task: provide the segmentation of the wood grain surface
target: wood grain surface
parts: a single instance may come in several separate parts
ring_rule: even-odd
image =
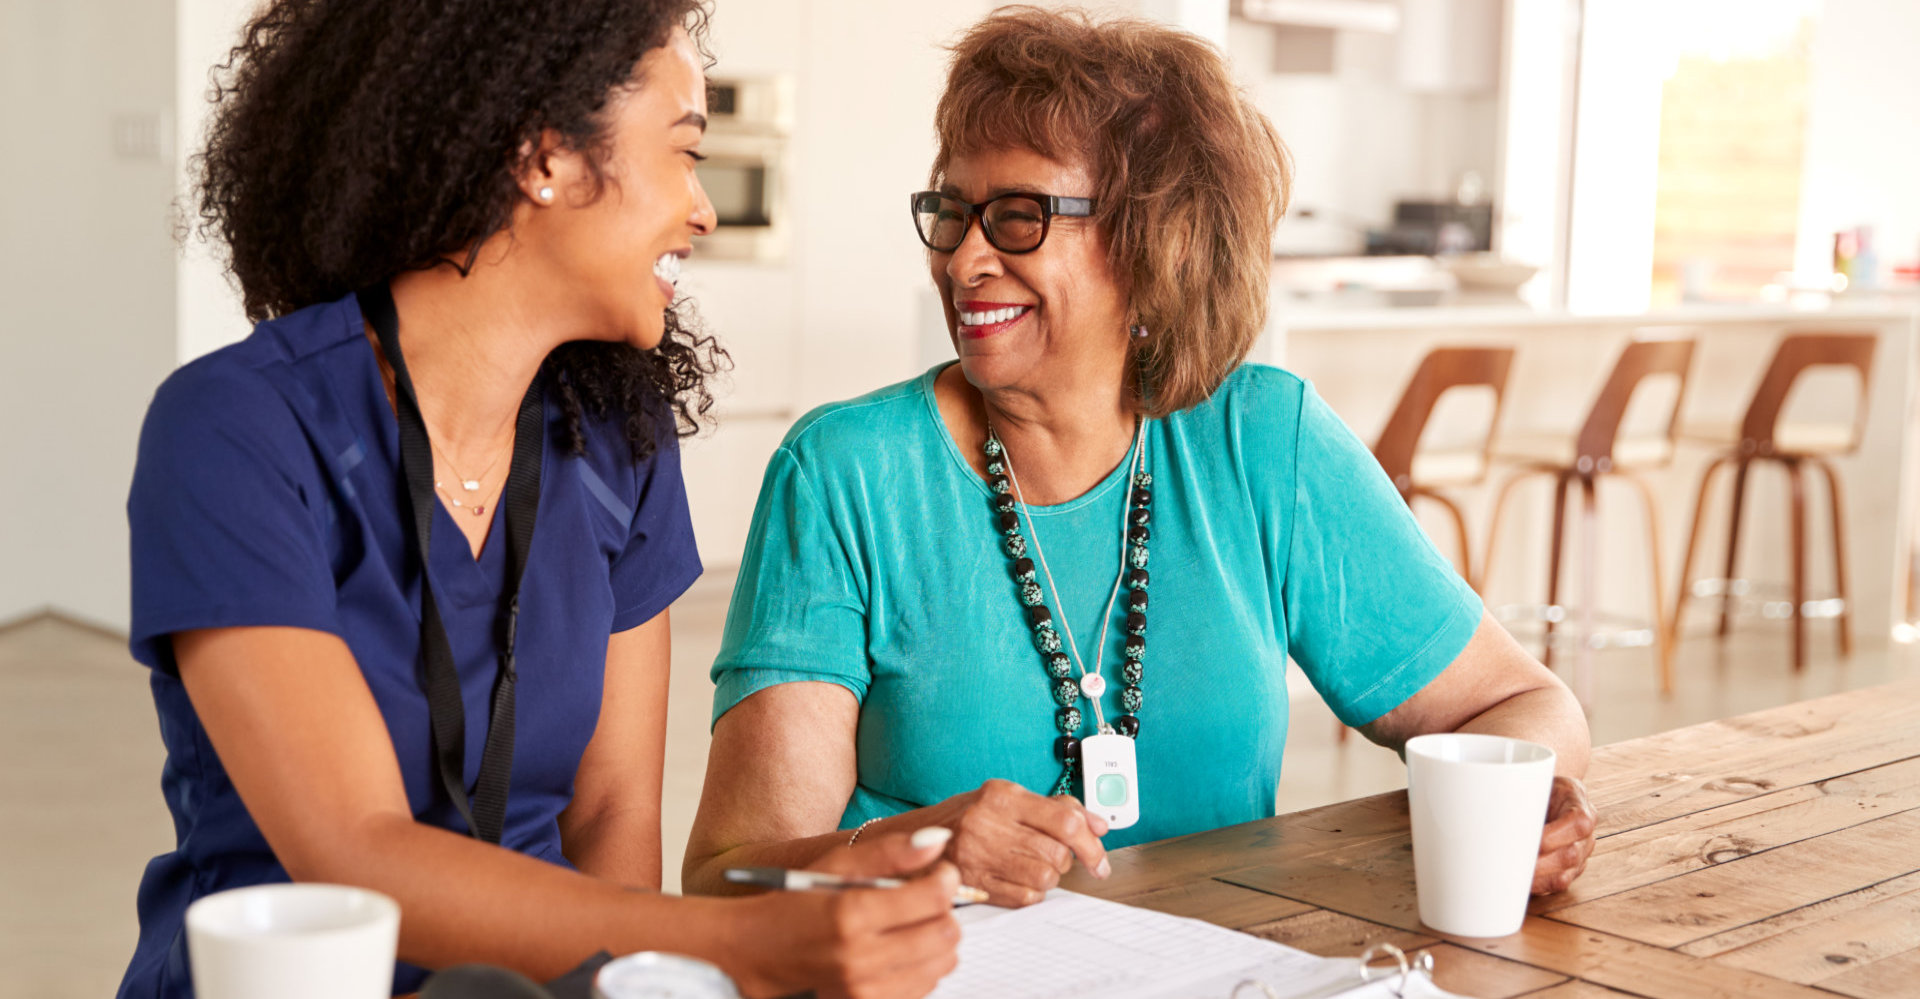
[[[1205,920],[1327,956],[1350,956],[1378,941],[1434,954],[1439,985],[1466,996],[1543,999],[1757,999],[1847,996],[1864,999],[1920,996],[1920,682],[1911,681],[1784,706],[1595,749],[1587,784],[1600,819],[1598,844],[1584,876],[1568,892],[1534,899],[1521,932],[1499,940],[1450,937],[1418,922],[1405,794],[1396,792],[1116,851],[1113,877],[1101,883],[1077,871],[1062,883],[1073,890]]]

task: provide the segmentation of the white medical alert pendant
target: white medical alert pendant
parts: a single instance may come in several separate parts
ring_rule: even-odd
[[[1139,818],[1139,794],[1134,740],[1116,733],[1104,732],[1082,739],[1080,748],[1083,780],[1083,798],[1086,808],[1102,817],[1111,829],[1122,829],[1136,824]]]
[[[1098,673],[1090,673],[1084,675],[1079,682],[1082,693],[1090,700],[1097,700],[1102,696],[1106,688],[1106,684],[1102,675]]]

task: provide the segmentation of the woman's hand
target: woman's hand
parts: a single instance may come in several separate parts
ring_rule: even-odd
[[[1566,890],[1583,871],[1595,845],[1596,814],[1589,801],[1582,782],[1572,777],[1556,776],[1553,780],[1547,811],[1547,816],[1532,884],[1532,894],[1543,895]]]
[[[989,780],[978,789],[954,797],[916,813],[924,822],[941,824],[955,832],[946,852],[966,884],[988,892],[992,904],[1017,907],[1039,902],[1071,868],[1076,857],[1096,877],[1105,878],[1112,872],[1099,838],[1108,831],[1105,821],[1087,811],[1079,801],[1066,797],[1043,797],[1005,780]]]
[[[987,892],[991,902],[1009,907],[1038,902],[1079,859],[1098,878],[1111,873],[1099,837],[1109,830],[1073,799],[1041,797],[1005,780],[990,780],[975,790],[878,822],[848,848],[849,831],[837,828],[857,785],[856,739],[860,704],[845,687],[811,681],[780,684],[749,696],[720,718],[714,728],[705,789],[686,852],[682,883],[688,891],[708,894],[739,893],[723,879],[726,868],[755,866],[801,867],[852,873],[843,865],[881,835],[940,825],[954,832],[944,855],[958,867],[963,883]]]
[[[952,864],[936,863],[949,837],[922,831],[914,835],[894,834],[863,843],[827,864],[843,874],[862,876],[901,876],[933,865],[931,870],[896,889],[859,889],[836,892],[775,892],[737,904],[754,907],[752,916],[738,933],[740,959],[730,968],[744,996],[782,996],[809,990],[826,999],[919,999],[956,966],[960,930],[950,911],[961,878]]]
[[[1422,734],[1448,732],[1478,733],[1520,739],[1545,745],[1556,753],[1554,776],[1532,886],[1533,894],[1549,894],[1567,889],[1583,871],[1594,846],[1596,816],[1578,776],[1585,774],[1591,749],[1590,736],[1582,706],[1561,681],[1521,647],[1484,609],[1474,638],[1447,668],[1401,705],[1360,728],[1371,741],[1403,752],[1407,740]]]

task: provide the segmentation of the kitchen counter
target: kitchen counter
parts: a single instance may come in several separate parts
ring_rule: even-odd
[[[1586,313],[1538,309],[1516,300],[1498,301],[1478,297],[1429,306],[1393,307],[1343,307],[1322,301],[1296,304],[1275,296],[1269,328],[1280,333],[1350,330],[1442,330],[1449,329],[1548,330],[1571,326],[1623,327],[1746,324],[1784,325],[1816,324],[1827,320],[1864,321],[1910,320],[1920,309],[1920,303],[1901,305],[1892,301],[1845,303],[1835,306],[1806,308],[1769,304],[1707,304],[1679,306],[1633,313]]]

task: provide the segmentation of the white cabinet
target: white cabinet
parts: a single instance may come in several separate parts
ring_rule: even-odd
[[[1402,85],[1410,91],[1467,94],[1491,93],[1498,87],[1501,32],[1501,0],[1402,0],[1399,34],[1399,75]]]

